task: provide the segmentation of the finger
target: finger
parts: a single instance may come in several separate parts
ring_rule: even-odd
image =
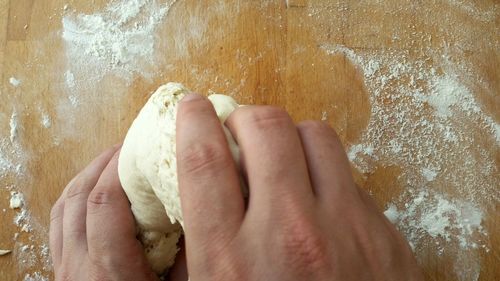
[[[50,252],[54,268],[54,272],[58,272],[59,267],[61,263],[62,252],[63,240],[63,226],[64,204],[64,200],[60,197],[56,202],[52,208],[50,214],[49,242]]]
[[[347,194],[355,195],[356,190],[351,173],[349,164],[343,147],[337,135],[333,129],[325,123],[320,121],[305,121],[297,125],[298,131],[301,138],[306,157],[312,184],[316,195],[320,202],[331,204],[333,198],[343,198]]]
[[[105,151],[95,159],[81,172],[70,182],[63,192],[64,199],[63,236],[63,256],[69,255],[73,255],[78,251],[86,251],[87,247],[86,238],[86,211],[87,201],[89,194],[96,184],[102,172],[119,146],[115,146]]]
[[[142,247],[136,237],[136,233],[135,222],[131,211],[129,202],[121,186],[118,175],[118,163],[119,151],[117,151],[107,165],[101,175],[93,190],[89,193],[87,204],[86,229],[89,257],[95,264],[99,264],[108,269],[112,270],[124,265],[126,261],[133,257],[136,263],[141,263],[145,260]],[[131,271],[150,268],[148,265],[137,264],[135,268],[130,268]],[[145,276],[151,273],[151,271],[145,272],[134,272],[141,276]]]
[[[246,106],[235,110],[226,122],[240,147],[241,159],[248,179],[250,194],[249,211],[254,206],[260,208],[282,209],[287,207],[279,204],[289,204],[294,207],[299,204],[312,202],[313,195],[301,142],[296,128],[288,114],[283,110],[274,107],[264,106]]]
[[[75,179],[74,177],[66,186],[60,196],[56,201],[53,206],[50,213],[49,243],[50,247],[50,251],[55,273],[57,273],[59,267],[61,263],[62,256],[63,240],[63,225],[64,209],[66,194],[68,189],[74,183]]]
[[[167,280],[172,281],[187,281],[188,279],[187,263],[186,258],[185,247],[181,246],[180,249],[175,258],[175,262],[173,266],[169,271]],[[182,240],[177,243],[180,245],[184,244]]]
[[[243,196],[240,189],[236,166],[232,157],[220,122],[211,103],[206,99],[198,95],[192,94],[185,97],[178,106],[177,123],[177,159],[178,177],[182,209],[183,213],[188,256],[191,249],[210,246],[216,238],[221,239],[235,233],[241,224],[244,211],[244,205]]]

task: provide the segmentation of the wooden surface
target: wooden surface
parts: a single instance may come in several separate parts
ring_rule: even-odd
[[[362,69],[341,53],[334,55],[325,51],[323,47],[340,45],[360,53],[390,50],[407,51],[407,60],[411,62],[429,50],[448,55],[455,61],[466,61],[488,87],[488,91],[473,91],[485,113],[498,123],[500,119],[498,94],[500,90],[499,55],[499,4],[496,0],[473,1],[337,1],[315,0],[287,1],[204,1],[178,0],[156,30],[155,64],[148,78],[138,75],[124,79],[110,73],[97,82],[82,81],[75,90],[65,88],[64,75],[68,68],[68,59],[61,33],[65,3],[76,13],[93,13],[103,8],[107,1],[0,0],[0,136],[8,143],[10,115],[15,107],[19,117],[18,146],[8,145],[8,150],[22,149],[22,155],[14,159],[22,165],[23,173],[21,177],[11,173],[0,177],[0,209],[7,208],[1,213],[0,248],[12,249],[21,243],[33,244],[37,247],[48,242],[49,211],[67,182],[103,149],[122,140],[133,118],[155,88],[168,81],[177,81],[200,93],[206,93],[210,90],[233,95],[241,104],[271,104],[285,107],[296,120],[325,118],[338,132],[347,147],[359,142],[369,123],[371,112],[370,100]],[[479,280],[499,280],[500,228],[497,209],[498,200],[489,205],[483,224],[488,234],[488,251],[473,252],[480,267]],[[379,165],[376,173],[364,174],[354,169],[358,183],[373,193],[382,210],[405,186],[397,179],[403,167]],[[440,256],[430,249],[428,253],[419,257],[428,280],[462,280],[453,269],[456,257]],[[9,191],[7,187],[23,192],[34,224],[32,233],[21,233],[17,241],[13,241],[13,235],[21,230],[11,222],[17,212],[8,208]],[[26,274],[39,271],[46,276],[50,275],[40,261],[29,267],[20,265],[19,253],[0,257],[0,280],[23,280]],[[497,146],[488,133],[478,130],[477,143],[493,156],[495,168],[500,160]],[[40,124],[42,110],[51,117],[51,126],[47,129]],[[68,94],[78,95],[79,105],[73,108],[67,105]],[[20,87],[13,87],[9,82],[11,76],[21,80]],[[463,50],[460,42],[467,42],[467,56],[462,58]]]

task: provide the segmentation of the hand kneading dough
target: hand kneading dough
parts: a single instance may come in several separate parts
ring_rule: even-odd
[[[121,150],[118,167],[121,184],[130,201],[132,211],[135,217],[138,228],[138,236],[143,244],[146,256],[154,271],[160,274],[173,265],[178,248],[177,243],[181,235],[183,222],[178,189],[176,158],[176,122],[177,104],[189,91],[180,84],[176,83],[169,83],[160,87],[150,98],[134,121],[127,134]],[[221,121],[234,159],[238,163],[238,148],[228,129],[223,124],[229,114],[239,106],[231,97],[214,94],[209,97]]]

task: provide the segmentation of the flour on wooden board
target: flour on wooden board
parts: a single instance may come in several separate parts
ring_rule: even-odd
[[[119,76],[128,81],[134,75],[148,76],[147,68],[154,63],[155,37],[154,31],[161,22],[171,7],[177,1],[171,0],[166,3],[161,4],[154,0],[146,0],[126,1],[118,0],[110,2],[102,11],[91,14],[80,14],[68,13],[62,20],[63,28],[62,37],[66,44],[68,62],[71,69],[66,72],[66,80],[68,87],[73,88],[81,81],[88,83],[90,79],[97,82],[109,73]]]
[[[74,74],[69,70],[67,70],[64,74],[66,86],[71,89],[75,88],[76,85],[75,80]]]
[[[30,274],[31,273],[26,274],[23,280],[24,281],[49,281],[50,279],[42,274],[41,272],[35,272]]]
[[[18,112],[14,110],[9,120],[10,135],[0,139],[0,179],[8,176],[12,176],[19,180],[18,184],[4,186],[4,188],[10,192],[10,197],[8,201],[9,207],[14,210],[15,214],[12,221],[18,228],[19,232],[14,233],[12,239],[14,243],[13,249],[6,250],[3,254],[11,253],[18,262],[17,265],[19,272],[27,271],[38,265],[46,272],[51,270],[48,248],[41,239],[47,236],[46,226],[42,226],[35,217],[33,217],[30,211],[24,195],[20,190],[19,182],[26,182],[22,179],[30,178],[25,169],[31,155],[26,150],[19,141],[22,136],[17,133],[21,126],[19,116],[23,112]],[[26,280],[47,280],[40,271],[38,274],[32,273],[27,274],[31,279]]]
[[[46,113],[42,113],[41,116],[41,123],[44,128],[50,128],[52,126],[52,122],[50,116]]]
[[[11,191],[11,197],[9,203],[9,207],[12,209],[17,209],[23,206],[24,202],[24,197],[22,193],[15,191]]]
[[[12,252],[11,250],[4,250],[0,249],[0,256],[6,255]]]
[[[139,75],[147,78],[152,72],[148,69],[154,64],[155,38],[154,32],[176,0],[167,0],[167,4],[152,0],[143,0],[129,1],[117,0],[109,3],[107,7],[97,13],[85,15],[70,10],[67,4],[61,9],[65,14],[62,21],[63,26],[62,37],[65,43],[68,69],[63,74],[63,83],[68,91],[67,99],[56,106],[56,123],[62,115],[65,121],[69,114],[60,114],[72,112],[83,103],[80,97],[81,92],[89,89],[89,85],[96,86],[106,75],[111,74],[124,80],[127,85],[134,75]],[[11,194],[9,205],[16,213],[12,221],[20,230],[12,236],[15,243],[13,254],[18,261],[18,272],[25,272],[24,281],[43,281],[49,279],[44,275],[51,270],[48,247],[44,244],[40,245],[40,238],[47,236],[46,227],[39,224],[29,210],[29,205],[24,196],[19,190],[17,186],[8,186]],[[0,177],[13,176],[19,179],[26,177],[25,168],[29,155],[21,144],[21,130],[20,117],[23,112],[14,109],[9,120],[10,134],[4,139],[0,139]],[[53,125],[50,115],[45,110],[40,108],[40,126],[47,129]],[[9,80],[10,85],[15,88],[21,86],[21,80],[11,76]],[[37,265],[42,265],[43,271],[29,272]],[[17,242],[26,240],[30,242]]]
[[[18,131],[18,115],[16,110],[14,109],[10,118],[9,124],[10,128],[10,137],[9,137],[11,142],[14,142],[17,137]]]
[[[486,231],[481,227],[485,212],[481,209],[498,201],[500,196],[495,175],[498,171],[492,155],[479,146],[471,146],[475,141],[475,131],[479,130],[487,133],[493,145],[499,146],[498,123],[485,113],[467,86],[459,82],[466,72],[444,60],[442,67],[449,72],[439,73],[433,68],[426,65],[425,60],[410,61],[405,51],[356,51],[341,45],[320,45],[322,49],[330,55],[344,55],[363,72],[365,83],[370,93],[371,117],[360,143],[351,145],[348,150],[348,158],[358,170],[364,173],[374,173],[377,166],[399,166],[403,168],[399,178],[405,187],[403,194],[388,205],[385,214],[405,235],[418,257],[421,250],[434,246],[438,253],[454,256],[456,271],[461,280],[476,280],[480,269],[479,260],[465,260],[461,255],[466,251],[468,256],[478,256],[477,250],[489,251]],[[453,196],[438,192],[444,184],[453,191]],[[478,267],[467,267],[467,262]],[[387,106],[387,100],[391,101],[392,107]]]
[[[22,82],[18,79],[14,77],[10,77],[9,79],[9,83],[14,87],[18,87],[21,83]]]

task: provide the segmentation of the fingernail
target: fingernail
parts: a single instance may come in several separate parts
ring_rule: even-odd
[[[198,99],[203,99],[203,97],[201,95],[193,93],[191,93],[187,95],[181,100],[181,102],[197,100]]]

